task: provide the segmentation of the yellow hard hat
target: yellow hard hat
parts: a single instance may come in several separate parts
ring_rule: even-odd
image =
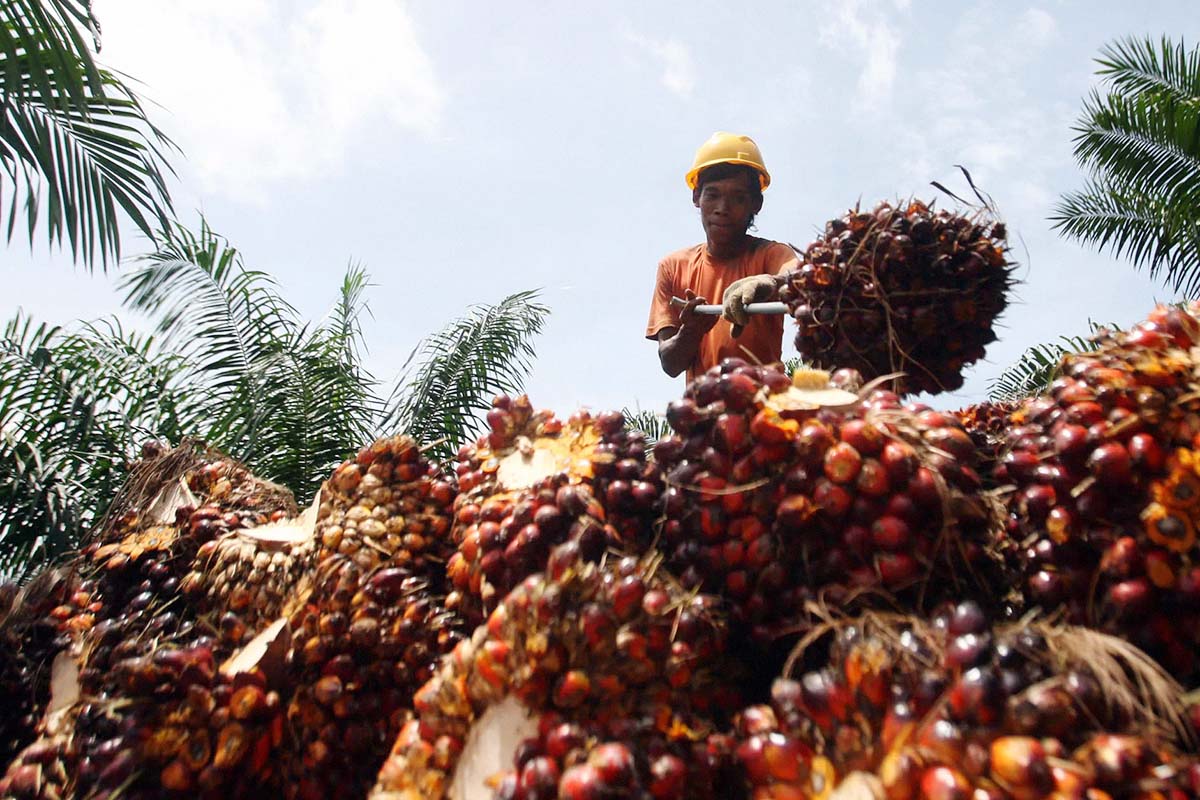
[[[722,163],[738,164],[752,167],[759,173],[761,188],[765,189],[770,183],[770,176],[765,167],[759,148],[750,137],[732,133],[718,131],[701,145],[696,154],[693,166],[686,176],[687,185],[693,190],[697,187],[699,173],[705,168]]]

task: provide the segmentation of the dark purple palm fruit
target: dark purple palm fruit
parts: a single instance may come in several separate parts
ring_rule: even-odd
[[[1200,474],[1197,450],[1200,445],[1200,401],[1195,391],[1195,346],[1200,340],[1197,307],[1160,306],[1143,322],[1126,332],[1102,333],[1095,338],[1096,351],[1065,356],[1048,394],[1025,401],[1012,416],[1002,455],[989,477],[996,486],[1009,487],[1007,537],[1001,542],[1008,551],[1025,604],[1051,614],[1064,613],[1069,622],[1093,626],[1124,637],[1159,660],[1181,679],[1193,684],[1200,674],[1200,548],[1195,533],[1200,517]]]
[[[963,386],[962,370],[982,357],[987,346],[997,339],[992,324],[1006,306],[1014,265],[1008,258],[1005,226],[991,219],[986,210],[966,215],[935,209],[915,200],[895,206],[883,201],[869,212],[856,208],[827,223],[824,234],[803,250],[799,269],[781,294],[797,324],[796,347],[807,362],[827,369],[854,368],[869,380],[898,373],[892,388],[900,394],[952,391]]]
[[[715,598],[686,591],[656,567],[657,559],[611,558],[599,565],[580,558],[578,542],[568,541],[555,548],[545,572],[532,575],[508,593],[471,637],[443,659],[437,673],[414,697],[417,718],[403,728],[381,772],[373,797],[446,796],[464,747],[501,709],[517,709],[516,719],[553,712],[565,723],[596,724],[613,731],[623,721],[651,720],[659,731],[680,735],[714,726],[740,705],[738,666],[727,658],[725,625]]]
[[[817,796],[857,779],[876,787],[875,797],[980,796],[977,791],[1002,788],[1006,797],[1089,796],[1089,788],[1122,797],[1152,775],[1163,779],[1159,789],[1190,797],[1197,759],[1172,679],[1127,645],[1087,630],[1033,624],[995,626],[978,604],[967,602],[937,608],[930,621],[877,615],[844,622],[834,634],[823,664],[795,678],[779,678],[772,688],[770,703],[745,708],[735,723],[737,753],[754,797]]]
[[[458,547],[445,568],[452,585],[448,605],[474,624],[481,622],[504,595],[527,576],[543,569],[552,547],[566,540],[577,541],[585,558],[596,562],[607,550],[638,554],[648,549],[661,483],[657,464],[646,462],[644,433],[627,430],[622,413],[576,413],[565,423],[547,411],[535,412],[527,397],[497,397],[488,415],[489,433],[461,450],[457,470],[461,493],[456,502],[454,537]]]
[[[803,371],[790,378],[780,370],[729,359],[694,381],[666,413],[674,433],[655,444],[654,455],[666,478],[660,547],[684,584],[722,595],[730,605],[733,620],[760,645],[804,625],[809,601],[849,606],[883,601],[914,609],[930,604],[942,593],[985,592],[989,556],[982,546],[998,519],[978,492],[973,441],[951,417],[922,406],[903,406],[895,393],[878,389],[861,396],[830,385],[827,372]]]

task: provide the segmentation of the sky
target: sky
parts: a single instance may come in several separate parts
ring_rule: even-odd
[[[248,267],[270,273],[306,319],[327,314],[348,264],[363,264],[373,279],[364,329],[370,370],[385,381],[395,377],[416,343],[475,305],[535,287],[551,311],[526,388],[535,405],[567,414],[577,408],[662,410],[684,387],[664,374],[644,333],[657,261],[667,253],[704,237],[684,177],[697,147],[717,129],[755,137],[773,179],[757,222],[757,235],[801,245],[856,202],[938,197],[931,180],[968,192],[955,164],[966,166],[1006,220],[1021,282],[985,360],[969,370],[963,390],[931,401],[947,409],[983,400],[991,382],[1029,346],[1087,332],[1089,320],[1129,326],[1173,293],[1128,265],[1058,237],[1047,220],[1058,197],[1085,181],[1072,155],[1072,126],[1096,80],[1094,59],[1104,45],[1128,34],[1200,41],[1198,0],[994,0],[769,0],[738,5],[707,0],[569,3],[434,0],[95,0],[104,35],[99,62],[136,78],[152,119],[180,146],[172,190],[180,222],[197,228],[201,217],[240,250]],[[90,275],[62,253],[18,237],[0,250],[1,311],[59,324],[121,313],[115,271]],[[147,245],[131,231],[124,239],[124,255],[143,253]]]

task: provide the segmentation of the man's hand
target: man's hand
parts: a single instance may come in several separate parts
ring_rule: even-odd
[[[695,295],[693,291],[687,290],[685,295],[686,303],[680,310],[678,327],[669,327],[661,329],[658,333],[660,362],[664,371],[672,377],[677,376],[695,362],[703,336],[721,319],[715,315],[702,315],[695,312],[696,306],[707,303],[706,299]]]
[[[738,337],[749,320],[749,316],[745,310],[745,306],[751,303],[773,300],[776,296],[779,284],[776,276],[764,274],[743,278],[734,282],[725,290],[722,300],[722,317],[732,324],[732,337]]]
[[[679,316],[681,331],[698,336],[702,336],[714,327],[720,317],[713,315],[702,315],[695,312],[696,307],[707,303],[706,298],[698,296],[691,290],[687,289],[685,295],[686,304],[681,308]]]

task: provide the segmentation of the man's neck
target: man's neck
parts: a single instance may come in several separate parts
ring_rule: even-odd
[[[752,239],[747,233],[732,243],[715,244],[709,239],[706,244],[706,251],[710,258],[719,261],[727,261],[739,257],[749,249]]]

